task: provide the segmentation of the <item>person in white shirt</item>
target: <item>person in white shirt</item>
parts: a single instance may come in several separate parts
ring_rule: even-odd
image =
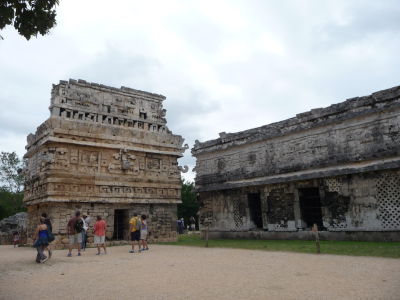
[[[88,231],[90,223],[90,216],[85,215],[84,214],[82,219],[83,221],[82,242],[81,247],[82,248],[84,252],[85,251],[87,243],[88,235]]]

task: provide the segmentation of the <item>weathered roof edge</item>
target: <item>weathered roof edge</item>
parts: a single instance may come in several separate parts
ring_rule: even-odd
[[[127,94],[134,95],[142,94],[143,95],[155,97],[159,98],[160,100],[164,100],[167,98],[163,95],[149,92],[135,89],[129,87],[121,86],[121,88],[118,88],[105,85],[92,82],[87,82],[86,80],[78,79],[79,80],[72,79],[67,80],[60,80],[59,83],[61,85],[72,84],[79,85],[92,88],[97,88],[107,90],[109,91],[120,92]]]
[[[201,152],[206,151],[214,146],[226,144],[233,142],[249,142],[284,135],[300,129],[307,129],[321,125],[330,119],[340,120],[345,119],[345,115],[349,115],[353,117],[379,110],[381,103],[391,99],[400,98],[400,86],[396,86],[391,88],[372,93],[371,95],[351,98],[339,103],[333,104],[324,108],[318,108],[302,113],[296,115],[296,117],[250,129],[234,133],[230,133],[220,132],[219,138],[203,142],[196,141],[192,151],[193,156]]]

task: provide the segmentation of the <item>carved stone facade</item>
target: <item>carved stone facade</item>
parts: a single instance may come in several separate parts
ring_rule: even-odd
[[[363,97],[353,98],[326,108],[314,109],[287,120],[237,133],[221,133],[218,139],[201,143],[197,141],[192,151],[196,159],[196,186],[202,206],[199,219],[210,223],[211,236],[217,237],[296,238],[313,238],[310,229],[315,222],[320,227],[322,238],[334,239],[385,240],[400,240],[400,86]]]
[[[181,136],[172,134],[166,126],[166,111],[163,107],[164,96],[124,87],[115,88],[83,81],[68,80],[53,86],[51,95],[50,118],[38,127],[36,133],[28,136],[27,152],[25,156],[27,160],[25,192],[24,200],[28,208],[29,220],[29,228],[34,228],[41,213],[48,213],[54,224],[54,231],[57,236],[56,245],[65,242],[66,224],[75,211],[89,212],[91,216],[102,215],[108,224],[107,235],[109,239],[126,239],[128,234],[128,219],[134,212],[148,214],[151,231],[150,240],[174,240],[176,236],[175,224],[176,218],[176,207],[180,200],[180,172],[184,169],[178,165],[177,160],[189,146],[182,146],[184,140]]]

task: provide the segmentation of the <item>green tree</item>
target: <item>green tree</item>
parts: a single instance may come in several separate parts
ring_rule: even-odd
[[[45,35],[48,34],[49,30],[56,25],[56,12],[55,8],[58,4],[60,0],[0,0],[0,30],[4,29],[7,25],[13,25],[20,35],[24,36],[28,40],[33,36],[37,37],[37,34]]]
[[[23,165],[23,161],[19,158],[15,152],[0,152],[0,183],[2,188],[10,192],[18,193],[22,191],[24,178],[22,174]]]
[[[0,188],[0,220],[7,217],[15,214],[22,211],[25,211],[26,209],[23,202],[23,194],[22,192],[16,193],[11,192],[3,188]]]
[[[19,158],[15,152],[1,152],[0,155],[0,219],[7,217],[14,214],[25,210],[23,203],[23,181],[24,179],[22,173],[23,165],[23,161]]]
[[[185,221],[185,224],[189,224],[189,218],[192,216],[196,218],[197,218],[197,213],[199,209],[199,205],[197,201],[197,194],[194,189],[194,183],[188,181],[182,180],[182,184],[181,197],[182,203],[178,205],[178,218],[182,218],[183,217]]]

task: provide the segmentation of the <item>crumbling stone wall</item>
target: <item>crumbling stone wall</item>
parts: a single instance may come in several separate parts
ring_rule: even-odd
[[[295,182],[246,188],[200,193],[200,224],[205,218],[212,219],[211,230],[218,231],[247,231],[256,229],[249,211],[248,193],[256,191],[261,193],[263,221],[263,230],[274,231],[295,231],[308,229],[302,218],[302,213],[299,202],[298,190],[302,188],[318,188],[320,192],[322,219],[324,227],[320,229],[334,232],[345,231],[388,231],[399,230],[400,208],[400,169],[381,172],[373,172]]]
[[[400,121],[400,88],[396,88],[376,93],[369,96],[350,99],[344,102],[298,115],[294,118],[257,128],[235,133],[221,133],[220,138],[202,143],[197,142],[191,152],[196,158],[196,184],[199,189],[218,189],[218,185],[228,182],[230,187],[246,186],[246,182],[240,185],[239,180],[258,179],[258,184],[267,183],[274,183],[280,180],[274,178],[283,174],[293,174],[293,179],[299,180],[304,179],[294,173],[322,168],[317,176],[306,175],[310,177],[319,177],[337,175],[351,171],[342,167],[364,161],[369,161],[371,165],[359,165],[354,167],[354,172],[365,170],[393,167],[399,167]],[[384,158],[393,158],[393,161],[383,161]]]

